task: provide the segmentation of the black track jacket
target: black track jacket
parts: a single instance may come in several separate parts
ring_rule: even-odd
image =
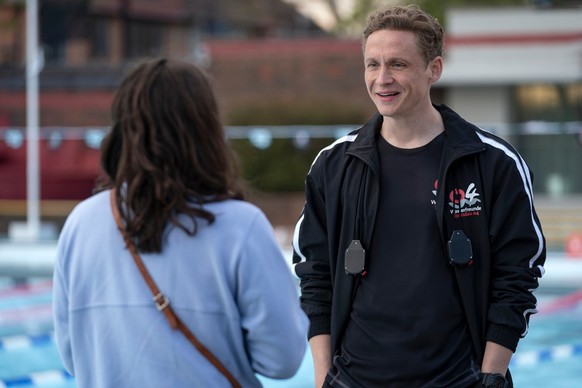
[[[467,122],[447,106],[436,106],[444,121],[445,141],[435,196],[435,214],[439,224],[443,247],[446,251],[453,231],[462,230],[472,243],[473,259],[472,265],[456,266],[454,271],[476,354],[481,362],[486,341],[492,341],[515,351],[519,339],[527,334],[530,314],[536,313],[536,298],[532,293],[538,286],[538,278],[543,275],[546,252],[544,239],[533,201],[532,176],[525,162],[511,145],[502,139]],[[331,334],[332,354],[337,352],[349,316],[357,276],[345,274],[344,253],[352,239],[359,238],[364,248],[369,246],[379,201],[379,165],[376,143],[383,118],[378,114],[367,124],[323,149],[314,160],[305,182],[306,202],[295,229],[293,242],[295,271],[300,279],[302,307],[311,321],[309,337],[320,334]],[[361,201],[359,236],[355,236],[357,199]]]

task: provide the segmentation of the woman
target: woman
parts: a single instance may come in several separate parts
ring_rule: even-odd
[[[152,301],[152,295],[124,242],[123,234],[135,247],[157,286],[169,298],[171,308],[200,341],[245,388],[261,386],[255,374],[276,378],[290,378],[297,370],[305,353],[307,320],[299,306],[296,286],[264,213],[244,200],[233,157],[220,122],[217,104],[207,77],[193,64],[167,59],[154,59],[141,62],[125,77],[112,103],[113,128],[103,141],[101,162],[108,179],[100,187],[101,191],[78,205],[69,216],[60,235],[54,273],[54,321],[57,344],[66,369],[75,377],[79,387],[219,387],[231,384],[178,330],[174,330]],[[116,225],[112,207],[120,214],[121,234]]]

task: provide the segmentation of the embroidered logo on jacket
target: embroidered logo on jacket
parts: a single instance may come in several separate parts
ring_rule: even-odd
[[[478,198],[480,195],[476,189],[476,184],[470,183],[466,190],[460,189],[454,189],[448,194],[450,212],[455,218],[475,216],[479,216],[482,209],[480,205],[477,204],[482,201]],[[433,193],[436,198],[438,184],[438,180],[435,181]],[[436,205],[436,200],[431,200],[431,204]]]
[[[478,216],[482,210],[481,206],[476,205],[482,201],[478,198],[480,194],[477,191],[474,183],[471,183],[466,190],[458,189],[452,190],[449,194],[449,206],[451,207],[450,212],[457,218],[461,217]]]

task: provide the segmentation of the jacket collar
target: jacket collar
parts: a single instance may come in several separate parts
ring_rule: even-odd
[[[445,166],[455,159],[461,156],[482,151],[485,149],[485,145],[476,133],[481,130],[476,126],[468,122],[450,108],[445,105],[434,106],[442,116],[445,129],[445,151],[443,155]]]
[[[485,146],[476,134],[479,128],[465,120],[446,105],[432,105],[438,110],[442,117],[444,125],[447,145],[452,152],[451,157],[453,157],[482,150]],[[383,118],[379,113],[376,113],[366,124],[353,132],[351,133],[359,135],[347,149],[347,153],[354,155],[369,161],[377,161],[376,150],[376,146]]]

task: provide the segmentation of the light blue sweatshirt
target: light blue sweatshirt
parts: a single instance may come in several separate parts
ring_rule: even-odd
[[[204,206],[217,216],[212,226],[201,220],[196,237],[190,237],[178,228],[168,228],[161,254],[141,254],[142,259],[161,291],[169,297],[172,308],[197,337],[230,371],[244,387],[261,387],[255,373],[271,378],[289,378],[295,374],[304,357],[308,322],[299,304],[297,287],[274,236],[272,228],[263,213],[253,205],[242,201],[229,200]],[[66,369],[75,376],[78,388],[121,387],[160,388],[199,387],[228,387],[230,383],[195,348],[179,331],[173,331],[162,313],[155,309],[151,293],[124,244],[121,234],[117,231],[107,191],[95,195],[79,204],[69,216],[60,235],[54,273],[53,313],[57,345]]]

